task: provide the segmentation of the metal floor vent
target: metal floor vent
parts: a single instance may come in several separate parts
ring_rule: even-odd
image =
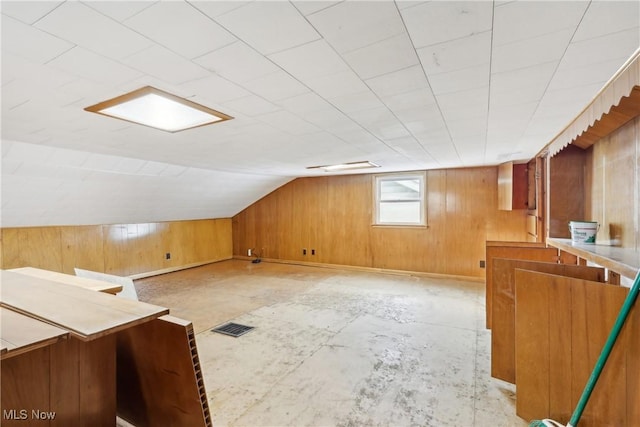
[[[228,335],[235,337],[238,337],[254,329],[254,327],[233,323],[229,323],[222,326],[212,329],[212,331]]]

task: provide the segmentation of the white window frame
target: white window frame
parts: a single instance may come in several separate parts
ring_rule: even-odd
[[[373,216],[373,226],[399,227],[427,227],[426,214],[427,210],[426,203],[426,172],[410,172],[408,173],[386,174],[374,175],[373,184],[374,203]],[[392,181],[402,179],[417,179],[419,180],[420,186],[420,194],[419,198],[420,204],[420,222],[380,222],[380,215],[381,182]]]

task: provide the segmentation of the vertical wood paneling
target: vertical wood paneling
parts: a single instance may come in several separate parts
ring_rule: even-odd
[[[640,394],[640,310],[638,310],[638,302],[636,302],[635,307],[630,313],[622,333],[628,335],[628,348],[626,360],[627,368],[627,396],[631,396],[637,398]],[[627,405],[627,420],[640,420],[640,405],[631,403]]]
[[[127,225],[117,224],[103,226],[104,245],[103,243],[104,251],[105,272],[109,274],[120,275],[130,275],[129,268],[123,267],[127,260],[127,246],[128,234]]]
[[[74,268],[76,267],[88,270],[104,272],[103,231],[102,226],[80,226],[76,227],[60,227],[61,242],[62,250],[62,273],[74,274]]]
[[[570,220],[582,221],[589,218],[585,218],[585,172],[586,151],[571,145],[550,159],[550,169],[549,210],[549,237],[570,238],[570,234],[568,226]]]
[[[52,424],[57,427],[83,427],[82,420],[78,419],[77,414],[81,414],[79,393],[70,391],[79,389],[79,368],[80,364],[79,355],[79,348],[82,344],[77,338],[70,338],[59,342],[55,345],[50,347],[51,357],[51,372],[56,373],[51,378],[49,385],[51,395],[50,398],[51,405],[57,412],[55,420]]]
[[[509,162],[498,165],[498,201],[499,199],[498,209],[508,211],[512,210],[513,184],[513,162]]]
[[[78,357],[81,362],[78,367],[78,392],[80,400],[80,411],[79,416],[86,425],[97,426],[103,426],[112,425],[117,412],[116,403],[116,334],[112,334],[87,342],[81,343],[78,348]]]
[[[372,238],[384,230],[372,230],[371,226],[373,218],[371,201],[373,180],[371,175],[351,176],[353,177],[342,176],[326,178],[326,229],[331,231],[332,239],[327,239],[319,233],[317,239],[323,239],[321,258],[324,263],[353,265],[369,267],[373,265],[372,254]],[[350,201],[345,204],[345,199]]]
[[[380,227],[372,225],[373,195],[373,175],[366,174],[297,179],[280,188],[235,216],[233,220],[234,254],[244,256],[247,248],[255,247],[258,236],[266,248],[276,247],[278,251],[268,251],[270,258],[299,261],[482,277],[484,273],[478,262],[484,259],[484,243],[488,236],[499,236],[504,240],[526,240],[526,211],[499,212],[497,208],[497,167],[427,171],[427,227]],[[308,249],[307,256],[302,254],[303,247]],[[316,249],[316,256],[310,254],[311,249]]]
[[[265,246],[271,246],[270,242],[274,240],[279,250],[279,254],[278,258],[292,260],[299,256],[300,246],[300,242],[296,241],[294,237],[291,233],[291,224],[298,221],[298,218],[294,218],[294,196],[293,192],[296,181],[292,181],[291,185],[286,185],[277,190],[275,194],[276,198],[275,200],[270,197],[266,201],[269,203],[276,203],[277,207],[279,221],[276,229],[276,233],[269,238],[269,242]],[[261,229],[263,227],[261,218],[256,218],[252,224],[246,224],[250,227]],[[245,224],[241,224],[239,228],[243,228]],[[255,208],[251,207],[247,210],[252,210]]]
[[[571,360],[572,376],[571,398],[573,407],[577,404],[589,377],[606,341],[627,293],[629,289],[611,285],[600,285],[585,281],[581,286],[572,286],[571,322],[572,338],[571,354],[576,356]],[[626,393],[626,352],[628,347],[628,334],[621,334],[616,343],[597,383],[581,420],[581,425],[599,426],[604,425],[627,426],[626,413],[627,398]],[[637,402],[637,396],[628,400]],[[635,377],[640,374],[635,371]]]
[[[492,286],[492,328],[491,341],[492,347],[491,356],[491,376],[515,384],[515,270],[520,269],[596,281],[604,282],[605,272],[604,268],[591,267],[524,260],[498,258],[492,260],[493,281]],[[565,304],[561,314],[551,310],[551,316],[559,316],[569,312],[566,308],[571,301],[563,299],[559,304]],[[564,296],[560,290],[557,294]],[[548,249],[540,249],[544,252]],[[556,337],[558,341],[562,337]]]
[[[549,288],[543,285],[545,279],[543,275],[524,270],[516,270],[515,274],[516,286],[516,326],[515,330],[516,346],[516,377],[517,383],[516,414],[526,420],[546,418],[549,413],[549,375],[550,353],[549,330],[550,314],[548,309],[550,301]],[[527,300],[526,304],[520,303]]]
[[[487,241],[485,250],[486,262],[486,290],[485,294],[486,308],[486,325],[488,329],[492,327],[493,304],[494,296],[493,260],[497,258],[502,258],[548,262],[557,262],[557,249],[544,247],[544,244],[535,242],[517,242],[510,246],[507,242],[491,242]]]
[[[628,292],[627,288],[571,278],[516,269],[516,360],[517,414],[526,419],[550,418],[566,422],[575,408],[618,314],[620,308]],[[637,407],[637,384],[640,378],[637,362],[640,358],[638,352],[639,335],[633,334],[634,318],[624,327],[603,370],[580,420],[580,426],[589,427],[604,426],[636,426],[638,421],[636,409],[629,410],[630,405]]]
[[[74,275],[74,267],[117,275],[129,275],[150,272],[179,267],[191,264],[232,258],[233,247],[231,219],[200,220],[133,224],[117,224],[107,225],[21,228],[2,228],[2,268],[6,269],[30,266]],[[165,253],[171,253],[171,259],[165,260]]]
[[[57,411],[55,407],[50,407],[50,391],[48,386],[51,374],[50,365],[50,347],[43,347],[2,361],[2,371],[3,377],[0,383],[0,405],[2,410],[14,410],[18,412],[15,416],[20,417],[20,410],[27,410],[28,419],[12,419],[2,413],[2,426],[6,427],[31,425],[46,426],[51,425],[49,420],[39,420],[29,421],[32,409],[38,409],[42,411]],[[25,408],[25,402],[30,402],[34,406]]]
[[[576,403],[572,401],[569,391],[572,387],[572,364],[574,360],[573,341],[573,330],[569,327],[552,327],[556,325],[572,325],[572,311],[567,307],[572,307],[572,287],[565,281],[551,281],[548,285],[549,298],[548,302],[549,324],[549,376],[550,386],[548,390],[549,410],[555,420],[562,423],[568,423]],[[575,277],[583,274],[564,274],[564,276]],[[566,266],[571,269],[577,266]],[[581,271],[574,269],[574,273]],[[583,276],[589,276],[588,272]],[[586,266],[584,272],[588,271]]]
[[[2,245],[3,261],[2,265],[4,269],[16,268],[24,266],[24,264],[21,260],[21,254],[19,236],[19,228],[6,228],[2,229],[3,247]]]
[[[608,136],[600,140],[587,151],[587,158],[585,172],[585,191],[588,196],[586,200],[585,211],[587,217],[600,223],[600,229],[597,235],[597,242],[627,248],[638,249],[638,229],[636,221],[640,220],[640,210],[638,203],[640,196],[640,172],[638,168],[638,154],[640,127],[640,118],[628,123]]]
[[[24,254],[29,254],[28,260],[31,266],[33,267],[56,271],[62,271],[62,248],[60,227],[32,227],[28,228],[20,228],[18,234],[20,249],[21,253],[20,262],[25,262]]]

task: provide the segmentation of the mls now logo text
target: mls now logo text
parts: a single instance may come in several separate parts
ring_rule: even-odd
[[[43,411],[36,409],[29,411],[25,409],[12,409],[8,410],[3,410],[2,413],[3,419],[8,420],[25,420],[29,419],[34,420],[51,420],[55,419],[56,413],[51,411]]]

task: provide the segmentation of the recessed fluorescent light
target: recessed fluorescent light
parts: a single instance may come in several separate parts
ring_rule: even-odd
[[[209,108],[152,87],[148,86],[86,108],[86,111],[92,112],[143,125],[169,132],[176,132],[232,119],[232,117]]]
[[[307,167],[307,169],[322,169],[328,172],[340,171],[347,170],[355,169],[372,168],[376,168],[381,166],[369,161],[362,161],[360,162],[355,162],[339,164]]]

